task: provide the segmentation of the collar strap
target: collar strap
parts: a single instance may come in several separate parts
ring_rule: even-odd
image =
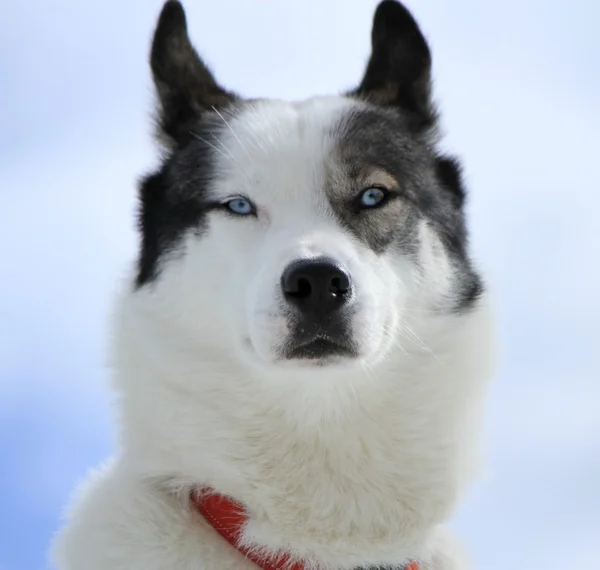
[[[305,570],[305,565],[300,561],[290,565],[290,557],[286,554],[277,557],[260,555],[238,543],[248,518],[244,508],[239,504],[226,496],[214,493],[212,489],[204,488],[197,492],[193,492],[191,496],[192,504],[196,509],[216,531],[236,549],[263,570]],[[418,562],[414,561],[405,566],[402,570],[419,570]]]

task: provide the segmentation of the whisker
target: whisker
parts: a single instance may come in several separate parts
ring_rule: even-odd
[[[245,153],[248,157],[249,158],[251,158],[249,154],[238,136],[227,121],[214,105],[212,108],[223,121],[227,127],[236,139]]]
[[[357,403],[359,403],[359,399],[357,393],[351,379],[352,378],[348,378],[348,383],[354,395],[354,397]]]
[[[407,325],[405,324],[401,327],[411,334],[416,341],[421,347],[424,351],[425,350],[430,353],[436,360],[441,361],[438,357],[428,345]],[[409,337],[404,337],[407,338]]]
[[[224,152],[214,145],[199,135],[191,131],[189,133],[197,139],[203,142],[212,148],[224,157],[225,159],[232,160],[232,157],[228,156]]]
[[[238,162],[233,154],[223,142],[219,139],[211,132],[210,134],[213,139],[224,148],[234,162]]]
[[[374,386],[374,382],[373,377],[370,373],[370,372],[374,372],[371,366],[366,362],[362,362],[363,371],[369,382]]]
[[[414,357],[406,348],[402,343],[396,340],[395,340],[393,344],[403,352],[406,356],[412,360],[414,359]],[[400,333],[403,338],[408,338],[406,337]]]
[[[203,142],[213,149],[226,159],[230,161],[235,162],[237,166],[246,179],[250,182],[253,180],[241,163],[239,163],[234,155],[229,148],[212,133],[210,133],[211,137],[224,148],[227,154],[210,142],[196,133],[189,131],[192,136],[199,140]]]

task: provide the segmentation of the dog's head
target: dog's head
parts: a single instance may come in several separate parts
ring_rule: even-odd
[[[210,347],[231,359],[264,371],[343,371],[360,366],[374,367],[392,351],[402,350],[402,339],[412,334],[408,323],[426,315],[469,311],[481,292],[481,284],[469,261],[463,212],[464,194],[458,162],[436,151],[436,113],[431,97],[431,59],[429,47],[412,15],[398,2],[386,0],[376,9],[372,34],[372,53],[359,87],[342,95],[291,103],[273,100],[246,100],[221,86],[190,43],[183,7],[175,0],[165,3],[152,44],[151,65],[159,101],[157,127],[166,155],[160,169],[142,182],[140,215],[141,245],[135,294],[151,296],[150,311],[158,312],[173,335],[187,347]]]

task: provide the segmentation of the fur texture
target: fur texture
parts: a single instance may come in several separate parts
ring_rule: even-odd
[[[490,318],[484,286],[469,257],[464,212],[465,193],[457,161],[436,151],[437,116],[431,96],[430,50],[414,19],[400,3],[385,0],[376,10],[373,28],[373,51],[360,86],[347,94],[292,103],[272,100],[245,100],[220,86],[189,42],[183,8],[175,1],[165,3],[154,37],[150,60],[159,99],[157,130],[167,155],[159,170],[142,180],[140,192],[140,257],[117,303],[114,322],[114,387],[118,396],[120,446],[114,459],[91,476],[78,493],[52,552],[59,570],[251,570],[254,566],[224,542],[188,504],[190,489],[207,485],[245,504],[251,517],[242,537],[245,543],[266,552],[287,551],[315,569],[346,570],[376,566],[398,568],[417,558],[423,570],[463,570],[468,564],[444,525],[474,472],[481,406],[491,362]],[[285,273],[305,264],[289,286]]]

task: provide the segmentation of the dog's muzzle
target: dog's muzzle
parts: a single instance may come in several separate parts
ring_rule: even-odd
[[[321,359],[334,356],[356,357],[356,351],[349,326],[349,316],[354,295],[351,278],[348,272],[333,260],[324,257],[293,261],[285,270],[281,278],[281,287],[284,298],[290,309],[291,332],[283,350],[283,356],[288,359]]]

